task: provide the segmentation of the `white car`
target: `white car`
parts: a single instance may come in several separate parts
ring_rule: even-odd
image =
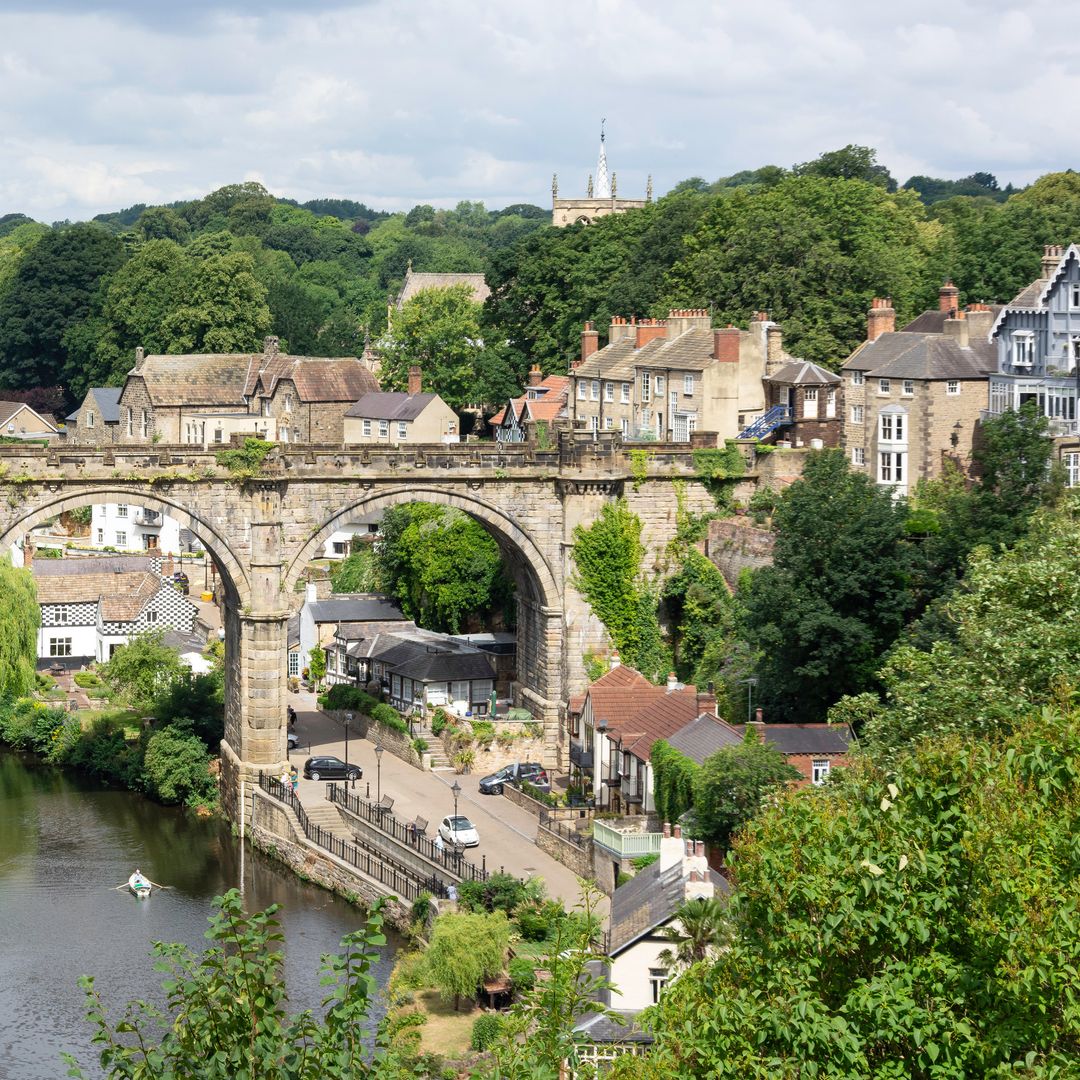
[[[438,831],[444,841],[451,846],[474,847],[479,845],[479,836],[475,826],[466,816],[448,816],[443,818]]]

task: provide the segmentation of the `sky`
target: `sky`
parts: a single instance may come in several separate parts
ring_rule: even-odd
[[[768,164],[790,165],[851,143],[871,146],[900,182],[917,173],[957,179],[978,169],[1020,185],[1050,171],[1080,166],[1080,4],[1052,0],[882,3],[867,0],[365,0],[0,0],[0,214],[20,211],[43,221],[77,220],[131,205],[195,198],[227,183],[257,179],[275,194],[298,199],[345,196],[387,211],[479,199],[492,209],[521,201],[550,206],[552,175],[558,173],[560,196],[584,195],[587,175],[595,169],[601,118],[606,118],[608,159],[623,197],[643,197],[649,174],[658,196],[689,176],[709,179]]]

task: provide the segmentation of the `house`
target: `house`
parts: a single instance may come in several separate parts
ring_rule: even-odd
[[[457,415],[437,394],[421,392],[420,368],[410,368],[408,393],[375,391],[366,394],[349,407],[344,416],[344,440],[345,444],[459,443],[459,421]]]
[[[571,704],[568,719],[569,763],[591,790],[597,810],[643,815],[654,811],[651,749],[657,740],[665,739],[704,712],[716,713],[716,696],[698,693],[696,687],[679,684],[672,673],[665,686],[655,686],[637,671],[616,661],[616,665],[588,687],[586,693]]]
[[[0,434],[8,439],[31,440],[49,440],[60,436],[60,429],[51,421],[23,402],[0,401]]]
[[[323,547],[322,558],[337,560],[346,558],[351,552],[353,540],[360,539],[374,540],[378,535],[382,517],[381,511],[360,516],[346,524],[332,534],[326,541]]]
[[[70,445],[109,445],[116,442],[120,419],[119,400],[123,387],[95,387],[89,389],[79,407],[67,417],[66,440]]]
[[[783,351],[780,328],[759,311],[746,332],[733,327],[712,329],[709,313],[703,309],[672,310],[666,319],[611,319],[606,347],[598,349],[598,333],[590,321],[581,335],[581,356],[570,367],[569,415],[575,426],[594,432],[619,432],[625,440],[688,442],[695,431],[714,432],[722,439],[734,438],[764,412],[766,401],[763,384],[770,356],[777,368],[790,359]]]
[[[549,431],[554,428],[557,421],[568,419],[567,406],[570,380],[567,376],[555,375],[543,376],[539,365],[533,364],[530,370],[526,390],[522,396],[511,399],[504,408],[491,417],[489,422],[499,443],[518,443],[526,440],[529,424],[546,425]]]
[[[373,593],[332,594],[320,600],[315,582],[309,582],[306,588],[305,600],[299,612],[298,647],[302,660],[301,668],[308,666],[308,659],[313,648],[325,648],[332,642],[338,623],[378,623],[393,622],[411,626],[411,621],[406,619],[396,601],[389,597]]]
[[[761,740],[774,746],[803,777],[794,786],[822,785],[833,768],[846,764],[848,751],[853,738],[851,730],[846,725],[826,724],[767,724],[762,721],[760,708],[755,719],[748,724],[731,725],[713,716],[703,714],[667,738],[668,744],[699,765],[718,750],[739,745],[744,741],[748,728],[753,728]]]
[[[179,553],[183,550],[180,525],[176,520],[153,509],[125,503],[94,503],[91,511],[90,542],[98,547],[110,547],[119,551]]]
[[[895,312],[888,300],[875,299],[868,315],[867,340],[842,364],[844,417],[842,443],[854,468],[867,472],[880,484],[907,495],[920,480],[941,476],[946,458],[968,471],[977,425],[986,406],[988,378],[997,365],[996,349],[988,341],[997,311],[985,304],[972,304],[961,310],[957,288],[948,281],[939,291],[939,309],[925,312],[900,330],[895,330]]]
[[[31,562],[42,616],[37,640],[39,661],[71,667],[108,660],[116,649],[141,632],[160,629],[192,634],[197,612],[196,607],[160,574],[160,561],[134,556],[39,560]]]
[[[176,652],[181,662],[195,674],[207,674],[213,670],[213,662],[205,656],[206,638],[197,632],[187,633],[170,629],[162,635],[162,644]]]
[[[783,410],[785,423],[765,433],[763,437],[773,434],[797,447],[801,446],[834,448],[840,444],[842,407],[839,400],[841,381],[839,376],[809,361],[794,360],[765,375],[766,417],[771,413],[778,420],[776,410]]]
[[[673,975],[660,955],[672,947],[662,932],[678,925],[678,909],[694,898],[725,898],[731,889],[726,879],[708,867],[703,842],[684,839],[679,826],[665,826],[657,861],[637,873],[630,881],[616,889],[612,897],[603,973],[614,989],[602,992],[602,1003],[620,1014],[626,1023],[618,1024],[598,1012],[585,1014],[575,1027],[582,1062],[600,1066],[622,1055],[642,1053],[652,1039],[633,1022],[636,1014],[656,1003]]]

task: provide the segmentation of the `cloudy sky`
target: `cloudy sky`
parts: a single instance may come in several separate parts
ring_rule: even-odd
[[[0,214],[19,210],[46,221],[195,196],[226,183],[255,178],[281,196],[347,196],[386,210],[475,199],[494,207],[516,202],[548,203],[552,173],[559,173],[561,194],[584,194],[586,175],[595,165],[600,117],[607,117],[609,158],[622,195],[640,197],[651,172],[658,195],[688,176],[716,177],[767,163],[789,165],[851,142],[871,145],[900,181],[917,172],[954,178],[982,169],[1019,184],[1050,171],[1080,165],[1080,3],[1045,0],[907,0],[901,5],[856,0],[366,0],[0,0]]]

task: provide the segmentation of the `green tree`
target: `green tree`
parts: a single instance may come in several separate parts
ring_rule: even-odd
[[[362,542],[353,545],[353,549],[347,557],[330,568],[331,583],[333,592],[346,593],[379,591],[378,560],[373,544]]]
[[[878,163],[876,152],[873,148],[850,144],[841,149],[824,153],[814,160],[794,167],[792,172],[798,176],[814,176],[847,180],[861,180],[892,192],[896,191],[897,184],[886,167]]]
[[[0,696],[18,697],[29,693],[35,685],[35,667],[37,655],[37,631],[40,624],[40,609],[32,573],[28,570],[13,567],[8,556],[0,559]]]
[[[143,774],[148,794],[166,804],[184,803],[190,807],[213,805],[216,800],[216,779],[210,772],[211,758],[203,741],[187,725],[173,724],[154,733],[147,742],[143,764]]]
[[[675,912],[674,922],[660,930],[660,936],[671,946],[658,954],[658,962],[672,972],[677,972],[699,962],[716,957],[717,952],[729,941],[731,929],[726,903],[715,897],[699,897],[687,901]]]
[[[135,225],[147,241],[158,240],[169,240],[183,245],[190,237],[190,228],[187,222],[171,208],[162,206],[146,208],[142,213]]]
[[[649,1058],[665,1075],[726,1078],[868,1077],[947,1078],[1025,1076],[1036,1080],[1074,1076],[1080,1039],[1075,999],[1075,964],[1080,955],[1076,925],[1076,834],[1080,826],[1080,716],[1049,709],[1027,721],[1006,744],[940,737],[887,771],[860,761],[825,789],[789,793],[742,830],[730,859],[738,887],[731,896],[732,939],[713,962],[697,964],[671,983],[647,1021],[657,1039]]]
[[[326,673],[326,655],[324,650],[318,646],[314,646],[309,653],[309,672],[313,685],[317,691],[322,679]]]
[[[387,1075],[370,1058],[368,1020],[377,989],[373,968],[386,941],[378,902],[361,930],[342,938],[342,955],[324,957],[322,983],[328,987],[321,1019],[310,1011],[289,1015],[277,906],[245,915],[239,891],[232,890],[216,900],[207,935],[210,945],[200,957],[181,944],[154,943],[156,963],[168,976],[163,985],[167,1002],[165,1009],[138,1000],[128,1003],[121,1020],[112,1024],[92,978],[83,978],[100,1066],[108,1076],[133,1080],[232,1080],[243,1077],[271,1080],[356,1080]],[[69,1055],[64,1055],[75,1078],[85,1075]]]
[[[159,693],[153,704],[153,714],[160,724],[186,723],[209,749],[216,752],[224,735],[224,670],[219,656],[210,672],[197,674],[183,665],[178,675]],[[212,641],[208,647],[208,651],[220,646],[221,642]]]
[[[101,676],[116,697],[138,708],[148,707],[182,677],[183,667],[176,652],[164,644],[162,631],[148,631],[131,638],[127,644],[120,646],[100,669]]]
[[[759,698],[773,717],[807,722],[823,720],[828,707],[844,693],[858,693],[872,686],[881,656],[899,634],[912,601],[908,580],[908,558],[902,544],[907,509],[868,477],[851,471],[841,450],[810,451],[802,477],[782,494],[772,520],[776,534],[773,565],[757,571],[740,597],[745,609],[744,632],[751,647],[758,651]]]
[[[693,800],[694,832],[708,842],[726,849],[730,847],[733,834],[762,809],[768,799],[790,782],[799,779],[800,775],[786,760],[782,753],[770,743],[762,741],[753,727],[748,726],[743,742],[736,746],[723,748],[708,757],[694,778]]]
[[[482,981],[500,974],[504,969],[509,941],[509,922],[502,910],[487,914],[465,913],[446,913],[434,922],[430,943],[425,953],[425,966],[429,977],[444,997],[452,998],[456,1012],[461,996],[474,999]]]

